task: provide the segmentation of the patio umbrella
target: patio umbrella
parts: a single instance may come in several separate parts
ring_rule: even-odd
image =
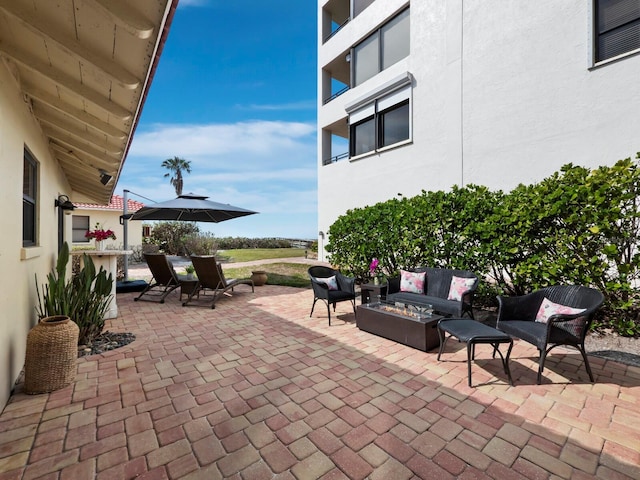
[[[174,199],[149,205],[142,208],[133,214],[130,220],[155,220],[178,221],[209,222],[214,222],[216,223],[240,217],[258,213],[253,211],[230,205],[207,200],[209,197],[190,193],[181,195]]]

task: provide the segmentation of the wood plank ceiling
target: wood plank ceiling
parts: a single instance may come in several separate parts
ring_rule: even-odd
[[[120,173],[163,44],[178,0],[0,0],[0,56],[12,72],[31,111],[48,139],[51,151],[66,176],[73,191],[85,195],[98,203],[108,203]],[[105,186],[101,181],[101,171],[113,177]]]

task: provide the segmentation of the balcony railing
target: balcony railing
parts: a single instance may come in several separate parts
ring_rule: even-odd
[[[350,21],[350,17],[347,18],[347,19],[334,30],[328,35],[323,39],[323,43],[327,42],[330,38],[331,38],[346,25]]]
[[[329,97],[323,100],[323,105],[325,105],[341,95],[350,89],[350,85],[349,87],[348,85],[333,94]]]
[[[323,165],[328,165],[330,164],[349,157],[349,154],[350,153],[346,152],[332,157],[328,159],[324,159],[323,161]]]

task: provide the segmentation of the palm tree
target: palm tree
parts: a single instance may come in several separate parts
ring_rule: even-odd
[[[183,171],[191,174],[191,162],[176,156],[171,159],[167,159],[162,162],[161,166],[169,170],[171,172],[165,174],[164,177],[170,177],[170,183],[175,189],[177,197],[182,194],[183,186]]]

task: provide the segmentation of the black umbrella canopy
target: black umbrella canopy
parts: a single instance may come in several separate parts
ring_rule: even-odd
[[[219,222],[258,213],[253,211],[230,205],[207,200],[209,197],[189,193],[180,196],[174,199],[149,205],[142,208],[133,214],[130,220],[163,220],[170,221]]]

